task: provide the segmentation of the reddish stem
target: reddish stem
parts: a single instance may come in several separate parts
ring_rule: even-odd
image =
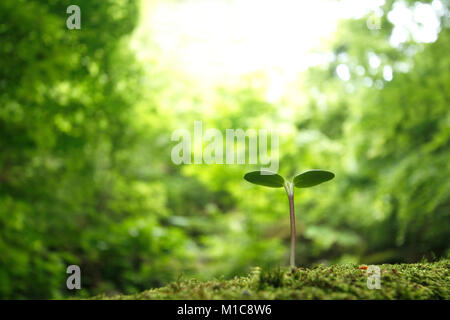
[[[290,221],[291,231],[290,236],[291,240],[290,257],[290,264],[291,268],[295,268],[295,255],[296,235],[295,221],[294,202],[294,195],[292,194],[288,194],[290,209]]]

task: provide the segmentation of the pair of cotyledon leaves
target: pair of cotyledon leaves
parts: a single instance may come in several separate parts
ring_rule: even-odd
[[[294,186],[298,188],[306,188],[314,186],[330,180],[334,178],[334,173],[325,170],[316,169],[312,170],[309,170],[295,176],[293,180]],[[260,185],[268,187],[277,188],[285,186],[285,180],[282,176],[272,172],[268,171],[255,171],[247,173],[244,177],[244,179],[254,184]]]

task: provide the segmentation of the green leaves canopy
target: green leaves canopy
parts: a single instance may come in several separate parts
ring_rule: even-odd
[[[330,180],[334,178],[334,173],[324,170],[317,169],[313,170],[309,170],[302,173],[294,177],[294,180],[293,180],[295,187],[300,188],[306,188],[314,186]]]
[[[246,174],[245,173],[244,179],[254,184],[270,187],[275,188],[283,187],[285,181],[283,177],[275,173],[268,171],[254,171]]]

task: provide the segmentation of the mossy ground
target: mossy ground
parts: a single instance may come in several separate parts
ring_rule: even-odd
[[[239,277],[229,280],[214,280],[202,282],[193,279],[174,282],[162,288],[151,289],[135,295],[98,296],[93,299],[235,299],[450,299],[450,276],[449,272],[450,260],[446,259],[436,262],[432,262],[409,264],[387,264],[379,265],[381,272],[381,289],[367,289],[367,271],[354,264],[345,264],[329,266],[319,266],[312,268],[298,268],[292,271],[288,269],[276,269],[268,271],[256,269],[246,277]]]

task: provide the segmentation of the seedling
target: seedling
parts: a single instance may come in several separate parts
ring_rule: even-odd
[[[290,240],[291,245],[290,252],[290,264],[293,269],[295,266],[295,223],[294,200],[294,186],[298,188],[308,188],[330,180],[335,177],[334,173],[323,170],[315,169],[313,170],[309,170],[295,176],[292,182],[285,180],[281,175],[268,171],[255,171],[245,174],[244,179],[254,184],[274,188],[284,187],[286,191],[289,200],[290,214]]]

